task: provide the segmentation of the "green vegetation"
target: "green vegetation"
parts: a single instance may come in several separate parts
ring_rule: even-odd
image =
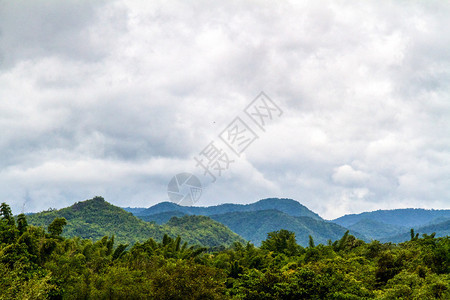
[[[105,236],[115,236],[116,242],[126,244],[132,244],[145,241],[150,237],[161,240],[165,233],[174,238],[178,236],[190,244],[201,244],[207,246],[213,246],[230,245],[237,241],[244,242],[244,240],[225,226],[209,218],[200,216],[188,216],[178,219],[172,223],[161,226],[141,220],[120,208],[110,204],[101,197],[95,197],[95,198],[77,203],[69,207],[59,210],[51,210],[27,216],[27,220],[29,224],[46,228],[57,218],[63,218],[68,222],[62,233],[62,237],[78,237],[95,241],[101,240]],[[53,231],[61,226],[57,226],[51,229]]]
[[[60,235],[70,226],[70,221],[58,216],[48,223],[47,228],[32,226],[24,215],[13,218],[9,206],[3,203],[0,208],[0,299],[450,299],[450,240],[448,236],[437,238],[432,234],[419,237],[414,231],[410,231],[410,240],[397,245],[375,241],[367,243],[346,232],[339,240],[320,245],[310,236],[306,249],[296,243],[295,233],[285,230],[270,232],[259,249],[250,243],[234,242],[232,246],[214,249],[188,245],[179,237],[173,238],[167,234],[130,245],[123,244],[115,245],[116,236],[106,236],[95,242],[77,237],[66,238]],[[171,220],[168,225],[175,227],[181,232],[204,226],[198,223],[194,216],[183,222],[183,218]],[[204,216],[201,222],[209,222]],[[93,204],[89,202],[80,206]]]

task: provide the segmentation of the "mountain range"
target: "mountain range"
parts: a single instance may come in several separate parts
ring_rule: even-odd
[[[146,209],[138,208],[123,208],[137,216],[145,216],[176,211],[191,215],[202,215],[207,216],[235,212],[250,212],[273,209],[286,213],[292,216],[304,216],[319,220],[323,220],[318,214],[310,210],[305,206],[294,200],[283,198],[266,198],[250,204],[223,204],[215,206],[204,207],[186,206],[181,206],[171,202],[162,202]]]
[[[136,216],[146,221],[161,224],[168,222],[173,217],[181,217],[187,215],[204,215],[225,225],[239,235],[257,245],[266,238],[268,232],[285,229],[295,232],[297,240],[301,245],[307,246],[310,234],[317,243],[325,243],[329,240],[339,239],[348,230],[352,234],[361,239],[367,241],[373,240],[402,242],[410,238],[410,229],[414,228],[416,232],[421,234],[425,233],[430,234],[434,228],[437,236],[447,235],[449,227],[446,221],[450,219],[450,210],[401,209],[391,210],[381,210],[348,215],[329,221],[323,219],[319,215],[293,199],[267,198],[254,203],[245,205],[239,204],[224,204],[207,207],[188,207],[169,202],[163,202],[147,208],[124,208],[125,210],[133,212]]]
[[[401,209],[397,210],[367,212],[359,214],[347,215],[334,220],[325,220],[317,214],[295,200],[274,198],[264,199],[251,204],[225,204],[208,207],[188,207],[169,202],[163,202],[147,208],[121,208],[108,203],[101,196],[89,200],[78,202],[69,207],[58,210],[51,210],[33,214],[27,216],[28,222],[33,225],[46,227],[57,217],[67,218],[67,224],[62,235],[69,237],[78,236],[95,240],[114,235],[117,242],[131,244],[144,241],[151,237],[160,241],[165,233],[172,237],[180,236],[186,242],[210,247],[227,246],[238,241],[242,243],[249,241],[257,245],[267,238],[267,233],[283,229],[294,232],[298,243],[303,246],[307,246],[311,235],[317,244],[340,239],[347,230],[353,235],[362,240],[369,241],[374,239],[385,242],[401,242],[410,239],[410,229],[414,228],[416,233],[422,234],[435,232],[437,236],[450,235],[450,210]]]

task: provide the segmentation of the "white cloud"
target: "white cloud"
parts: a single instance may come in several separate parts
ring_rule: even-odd
[[[351,186],[355,185],[359,186],[364,184],[369,178],[368,174],[359,170],[356,170],[349,165],[342,165],[342,166],[335,168],[332,177],[333,181],[339,184],[346,186],[346,185]]]
[[[295,198],[325,217],[371,209],[413,206],[448,208],[450,196],[450,91],[447,83],[450,78],[450,25],[450,4],[443,2],[393,2],[313,1],[260,3],[241,1],[211,4],[178,1],[52,2],[13,1],[0,3],[0,201],[8,201],[17,212],[26,200],[28,209],[35,210],[64,205],[100,194],[115,204],[148,206],[167,199],[165,190],[170,177],[178,172],[193,172],[199,175],[207,188],[198,205],[226,202],[251,202],[263,197],[279,196]],[[283,116],[268,127],[266,132],[258,131],[259,138],[215,184],[209,184],[192,158],[223,130],[262,89],[284,110]]]

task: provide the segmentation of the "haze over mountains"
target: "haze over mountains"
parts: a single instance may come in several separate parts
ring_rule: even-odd
[[[249,241],[259,246],[267,237],[267,233],[283,229],[294,232],[299,245],[307,246],[311,235],[317,244],[340,239],[346,231],[360,239],[367,241],[375,239],[385,242],[402,242],[410,238],[410,229],[414,228],[419,234],[436,232],[436,236],[450,235],[450,210],[403,209],[399,210],[368,212],[356,215],[347,215],[331,221],[323,219],[317,214],[295,200],[274,198],[264,199],[254,203],[245,205],[237,204],[226,204],[208,207],[187,207],[168,202],[163,202],[148,208],[122,208],[112,205],[99,196],[93,199],[78,202],[71,206],[60,210],[45,211],[28,216],[29,223],[46,227],[57,217],[65,217],[68,222],[63,234],[68,237],[75,236],[97,240],[105,236],[115,236],[117,242],[132,244],[139,241],[144,241],[151,237],[159,241],[165,233],[173,237],[179,236],[188,243],[213,247],[222,245],[226,246],[238,241],[243,243]]]

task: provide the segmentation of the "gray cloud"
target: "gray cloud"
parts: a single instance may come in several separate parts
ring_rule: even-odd
[[[361,2],[307,1],[258,4],[246,1],[211,4],[176,1],[80,1],[0,1],[0,201],[8,201],[16,212],[22,209],[33,211],[62,206],[100,194],[116,205],[148,206],[167,199],[166,186],[172,176],[180,172],[195,172],[206,188],[198,205],[208,205],[226,202],[251,202],[260,198],[275,196],[295,198],[325,217],[381,208],[411,207],[448,208],[450,196],[450,97],[449,4],[442,2]],[[262,89],[283,109],[284,114],[266,128],[266,132],[258,131],[259,139],[212,184],[192,159],[231,122]]]

